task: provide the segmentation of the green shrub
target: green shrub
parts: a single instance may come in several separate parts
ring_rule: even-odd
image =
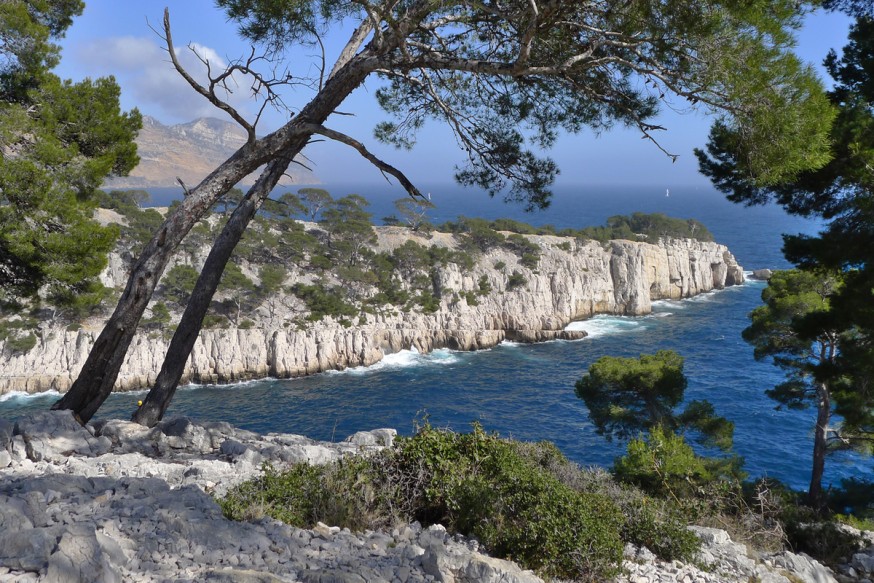
[[[519,234],[536,234],[538,229],[531,225],[517,220],[506,218],[500,218],[491,222],[490,227],[495,230],[500,231],[508,231]]]
[[[563,251],[567,252],[571,252],[572,249],[571,244],[569,241],[565,241],[557,245],[557,248]]]
[[[626,455],[616,459],[614,466],[614,474],[620,481],[632,484],[655,496],[675,498],[694,497],[698,487],[712,482],[715,478],[710,472],[704,458],[697,456],[682,436],[655,425],[650,431],[646,439],[640,437],[629,442]]]
[[[424,290],[415,299],[416,304],[420,306],[423,313],[429,314],[438,311],[440,307],[440,299],[433,294],[430,290]]]
[[[811,556],[829,566],[834,567],[849,560],[862,546],[861,538],[842,528],[839,521],[832,517],[825,517],[811,508],[796,504],[785,505],[781,518],[788,542],[794,552],[802,552]]]
[[[263,476],[240,485],[218,502],[227,517],[236,520],[249,520],[269,516],[300,528],[310,528],[320,521],[333,525],[340,525],[359,531],[369,528],[387,528],[399,523],[399,519],[390,513],[385,491],[378,487],[378,468],[364,457],[348,457],[327,466],[311,466],[307,464],[296,464],[286,471],[278,472],[269,465],[265,465]]]
[[[487,296],[492,291],[492,287],[486,275],[482,275],[478,281],[478,289],[477,293],[481,296]]]
[[[14,353],[25,353],[34,348],[37,342],[37,338],[35,334],[29,332],[6,338],[6,347]]]
[[[503,261],[498,260],[494,264],[494,268],[499,271],[504,269],[506,267],[506,263]]]
[[[687,528],[687,522],[682,512],[668,501],[644,496],[626,496],[623,504],[618,502],[626,520],[623,531],[623,540],[630,542],[637,546],[644,546],[665,561],[679,560],[690,562],[694,559],[700,547],[700,541],[696,535]]]
[[[5,347],[12,352],[18,354],[26,353],[36,346],[37,338],[33,331],[37,325],[37,320],[29,316],[6,319],[0,318],[0,341],[5,341]]]
[[[309,262],[311,267],[315,269],[324,270],[329,270],[333,268],[334,264],[331,259],[324,255],[317,254],[311,256]]]
[[[142,319],[142,325],[144,328],[154,330],[163,328],[165,325],[169,324],[171,318],[169,309],[164,302],[155,302],[151,307],[151,317]]]
[[[573,236],[585,239],[592,239],[602,242],[614,239],[638,240],[642,238],[648,242],[655,243],[662,237],[684,238],[693,238],[703,241],[714,241],[713,235],[699,221],[692,219],[681,219],[669,217],[661,213],[645,213],[637,212],[626,216],[618,215],[608,218],[606,226],[594,227],[589,227],[579,230],[564,229],[558,233],[563,236]]]
[[[493,555],[510,558],[546,576],[597,580],[614,574],[621,557],[622,544],[619,535],[623,518],[609,499],[600,495],[574,491],[520,453],[515,444],[486,433],[476,424],[473,433],[462,435],[425,427],[413,438],[401,440],[395,461],[404,483],[416,482],[418,476],[424,476],[419,486],[410,489],[406,498],[417,500],[415,518],[427,523],[441,522],[453,530],[477,537]]]
[[[527,285],[527,280],[524,275],[515,270],[509,277],[506,288],[509,291],[513,290],[520,287]]]
[[[452,232],[461,236],[461,245],[463,250],[469,253],[474,253],[485,252],[493,248],[501,246],[505,242],[506,238],[500,233],[491,227],[490,223],[483,219],[475,218],[459,217],[458,223],[449,223]]]
[[[539,257],[539,253],[525,253],[521,256],[520,261],[521,265],[529,269],[534,269],[538,266],[540,255]]]
[[[227,318],[221,315],[213,314],[207,314],[203,320],[202,327],[205,329],[225,329],[229,327],[229,322]]]
[[[856,526],[863,530],[874,530],[871,524],[874,520],[874,482],[857,478],[841,479],[840,487],[830,490],[828,498],[829,509],[838,514],[851,514],[853,518],[847,522],[868,523],[867,527]]]
[[[356,530],[384,528],[416,519],[427,525],[441,522],[451,531],[475,537],[495,556],[513,559],[526,568],[536,569],[541,575],[599,582],[617,574],[623,546],[620,536],[624,521],[617,507],[603,494],[574,490],[545,469],[527,446],[498,438],[475,426],[473,433],[462,435],[425,426],[413,437],[399,439],[395,447],[367,457],[352,457],[323,467],[299,465],[281,473],[266,465],[263,476],[234,488],[220,503],[225,516],[240,520],[269,516],[302,527],[311,527],[318,521]],[[561,456],[556,450],[547,448],[543,457]]]
[[[622,540],[640,546],[645,546],[663,560],[676,560],[691,561],[700,547],[700,540],[686,528],[685,512],[670,500],[649,497],[637,487],[617,482],[607,471],[599,468],[582,469],[565,458],[554,444],[547,442],[532,444],[514,442],[519,453],[548,472],[565,485],[575,490],[599,495],[610,499],[619,507],[625,519],[621,532]]]
[[[239,323],[238,328],[241,329],[248,330],[246,329],[251,329],[255,327],[255,322],[249,319],[244,319]]]
[[[341,317],[349,317],[357,315],[360,310],[346,302],[343,290],[337,287],[328,288],[320,283],[312,285],[296,284],[291,288],[293,293],[304,302],[310,313],[307,319],[311,321],[318,321],[326,316]]]

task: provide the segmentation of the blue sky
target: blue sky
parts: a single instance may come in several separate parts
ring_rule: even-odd
[[[166,124],[186,122],[201,116],[223,116],[186,85],[171,68],[161,39],[149,26],[160,30],[164,7],[169,7],[174,40],[184,63],[193,70],[200,64],[186,46],[190,44],[209,61],[223,63],[248,54],[249,48],[210,0],[86,0],[85,13],[74,22],[62,43],[62,61],[56,72],[63,77],[75,79],[114,75],[122,87],[122,104],[125,109],[134,107]],[[710,119],[698,113],[678,115],[668,110],[658,121],[669,129],[658,137],[666,149],[681,156],[675,164],[635,131],[619,129],[597,136],[590,132],[562,138],[550,154],[563,170],[556,185],[593,184],[617,184],[652,185],[661,188],[709,184],[699,173],[691,149],[705,145]],[[422,184],[451,182],[455,165],[465,162],[449,130],[435,122],[426,127],[413,151],[400,151],[379,144],[371,137],[374,124],[385,117],[376,105],[373,93],[377,85],[375,79],[356,91],[343,105],[343,111],[354,115],[333,116],[327,125],[358,138],[383,159],[403,170],[412,180]],[[321,181],[332,184],[385,183],[380,173],[345,145],[322,143],[311,145],[305,152]],[[850,21],[845,15],[817,12],[808,17],[799,36],[798,53],[803,59],[819,67],[829,48],[844,46]],[[291,59],[293,75],[311,74],[316,50],[304,48]],[[256,112],[242,84],[228,99],[250,118]],[[259,123],[259,133],[268,133],[286,121],[288,113],[268,111]],[[345,38],[343,33],[327,38],[328,59],[338,52]],[[287,102],[293,107],[302,104],[311,93],[303,89]]]

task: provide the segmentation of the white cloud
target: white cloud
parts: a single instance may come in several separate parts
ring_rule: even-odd
[[[198,94],[175,70],[164,47],[158,44],[158,40],[145,37],[115,37],[92,42],[79,48],[76,57],[82,61],[82,66],[92,75],[115,75],[126,97],[126,101],[166,123],[186,122],[202,116],[223,117],[223,113],[208,102],[206,98]],[[213,76],[227,68],[227,63],[213,48],[193,43],[189,46],[176,47],[175,52],[180,63],[198,83],[205,85],[208,81],[206,62]],[[236,74],[225,83],[230,91],[217,90],[218,96],[238,110],[245,116],[256,109],[255,101],[250,97],[248,89],[250,85],[242,75]]]

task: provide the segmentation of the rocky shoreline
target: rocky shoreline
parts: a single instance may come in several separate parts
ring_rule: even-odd
[[[301,317],[292,295],[278,299],[283,310],[254,315],[255,327],[203,330],[193,350],[181,383],[230,383],[266,377],[287,378],[378,363],[385,355],[412,348],[424,353],[439,348],[470,350],[490,348],[505,340],[528,342],[584,338],[585,332],[564,330],[569,323],[599,314],[640,315],[650,313],[653,300],[681,299],[744,282],[742,269],[725,245],[688,239],[664,239],[658,244],[620,240],[602,243],[565,237],[531,235],[527,238],[541,248],[537,269],[523,266],[519,257],[507,249],[494,249],[482,255],[471,270],[450,262],[434,271],[434,285],[442,291],[438,309],[433,313],[387,309],[352,323],[326,318],[299,329],[292,317]],[[98,318],[77,330],[48,326],[39,329],[36,347],[19,354],[0,341],[0,393],[17,392],[67,391],[80,370],[104,322]],[[136,390],[151,387],[162,364],[169,338],[157,332],[142,332],[135,337],[114,390]],[[394,227],[377,227],[378,250],[395,248],[411,238],[407,230]],[[108,287],[118,287],[126,281],[126,266],[116,253],[102,278]],[[455,244],[449,234],[437,233],[422,244],[450,247]],[[292,281],[305,281],[312,274],[298,273],[289,276]],[[525,285],[514,285],[510,278],[520,273]],[[478,294],[484,281],[490,290],[487,294]],[[476,302],[463,299],[473,293]]]
[[[198,423],[186,418],[167,419],[151,430],[126,421],[105,421],[82,428],[67,411],[34,413],[13,422],[0,419],[0,582],[152,582],[279,583],[449,582],[534,583],[542,579],[512,563],[487,556],[475,540],[449,535],[439,524],[424,529],[416,523],[381,532],[354,533],[323,523],[312,529],[298,529],[268,518],[238,523],[225,519],[213,497],[260,472],[261,463],[267,460],[278,467],[294,462],[325,463],[345,455],[362,455],[391,445],[396,433],[391,428],[357,433],[340,443],[317,442],[301,436],[282,434],[259,435],[221,423]],[[705,583],[758,581],[772,583],[870,581],[874,567],[874,545],[856,555],[839,576],[807,556],[790,553],[762,554],[732,541],[724,531],[690,526],[703,541],[699,564],[664,563],[644,548],[627,547],[621,583]]]

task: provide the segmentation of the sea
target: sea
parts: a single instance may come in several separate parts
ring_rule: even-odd
[[[708,399],[719,413],[735,423],[735,449],[750,477],[776,477],[794,488],[806,489],[810,475],[814,410],[780,410],[764,393],[784,378],[772,362],[754,360],[752,347],[740,338],[750,311],[760,304],[764,282],[748,280],[745,284],[686,300],[655,302],[652,314],[641,317],[600,316],[570,325],[588,332],[586,339],[527,345],[506,342],[478,353],[437,350],[427,355],[407,350],[389,356],[376,365],[288,380],[267,379],[239,384],[180,387],[167,415],[186,415],[200,420],[225,421],[252,431],[297,433],[319,440],[338,441],[359,430],[390,427],[407,436],[426,420],[433,426],[468,432],[475,421],[500,435],[528,441],[554,441],[568,458],[582,465],[609,467],[628,444],[596,434],[583,402],[575,396],[574,384],[597,358],[606,355],[633,357],[665,348],[682,354],[688,379],[687,400]],[[609,216],[641,211],[699,220],[732,251],[745,270],[789,268],[781,252],[783,233],[817,233],[819,223],[788,215],[778,206],[747,207],[732,204],[710,187],[572,186],[556,188],[552,205],[545,211],[525,213],[522,206],[452,185],[430,185],[424,189],[436,206],[429,216],[435,225],[462,216],[492,219],[504,217],[557,228],[602,225]],[[404,193],[386,186],[320,185],[336,197],[357,193],[369,199],[375,222],[396,212],[392,203]],[[838,486],[843,478],[870,476],[872,460],[850,452],[836,452],[827,459],[824,486]],[[0,396],[0,416],[10,418],[49,407],[58,395],[11,395]],[[112,394],[96,417],[128,418],[143,392]],[[163,205],[179,195],[178,191],[165,189],[152,192],[152,204]]]

